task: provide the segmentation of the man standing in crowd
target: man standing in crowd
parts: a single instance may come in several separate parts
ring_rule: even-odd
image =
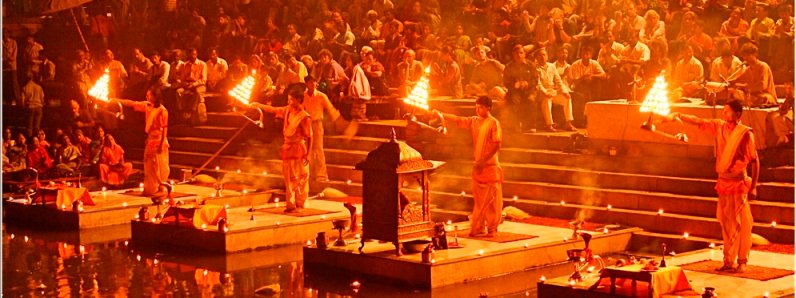
[[[338,120],[340,116],[340,112],[334,107],[326,95],[316,89],[317,83],[313,77],[309,76],[304,78],[307,89],[303,105],[306,111],[310,114],[313,140],[309,149],[310,179],[321,182],[325,182],[329,180],[327,170],[325,156],[323,149],[324,127],[323,123],[324,117],[324,112],[328,113],[332,121]]]
[[[522,45],[516,44],[513,49],[513,60],[506,67],[503,74],[504,84],[508,90],[506,96],[506,105],[508,109],[510,120],[510,129],[523,132],[536,132],[535,126],[537,119],[537,109],[534,105],[537,90],[540,81],[538,71],[531,62],[526,60],[526,52]]]

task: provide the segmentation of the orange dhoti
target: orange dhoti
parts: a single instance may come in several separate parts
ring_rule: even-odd
[[[310,171],[311,171],[310,177],[315,179],[324,180],[328,179],[327,167],[325,158],[323,141],[324,133],[323,120],[315,120],[311,123],[313,138],[309,154]]]
[[[161,145],[160,140],[160,136],[154,139],[148,138],[145,146],[143,163],[144,165],[144,185],[143,196],[149,196],[158,192],[161,184],[167,180],[170,174],[169,161],[168,142],[164,141]],[[159,153],[157,148],[161,148]]]
[[[500,180],[485,181],[474,176],[472,193],[473,191],[474,203],[473,210],[470,221],[471,225],[471,232],[475,234],[482,234],[485,226],[488,233],[496,232],[498,227],[501,222],[501,217],[503,206],[502,184]],[[483,170],[482,173],[488,171],[499,171],[501,174],[498,176],[502,177],[502,171],[498,166],[493,166]]]
[[[751,238],[753,219],[749,203],[747,200],[747,194],[720,194],[717,207],[717,217],[722,229],[722,235],[724,242],[724,260],[725,264],[731,264],[735,263],[736,259],[738,264],[747,264],[750,251],[752,245]]]
[[[303,159],[289,159],[287,160],[283,160],[283,173],[285,182],[287,207],[288,209],[297,208],[304,208],[304,204],[308,196],[309,186],[308,182],[309,176],[309,164]]]

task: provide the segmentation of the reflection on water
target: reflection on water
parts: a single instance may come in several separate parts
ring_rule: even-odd
[[[305,273],[300,257],[301,247],[297,246],[220,256],[197,255],[185,253],[163,254],[133,247],[126,238],[102,243],[74,243],[78,237],[60,232],[34,231],[3,227],[3,294],[12,297],[28,296],[65,297],[235,297],[352,297],[356,296],[375,297],[395,296],[406,297],[477,297],[480,292],[501,292],[494,286],[506,282],[527,284],[527,288],[500,295],[523,297],[536,297],[535,280],[544,273],[530,271],[492,279],[485,282],[451,287],[429,291],[396,286],[330,270],[314,270]]]

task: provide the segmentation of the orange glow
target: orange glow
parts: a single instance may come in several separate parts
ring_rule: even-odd
[[[244,80],[228,92],[228,94],[243,104],[248,105],[255,83],[254,73],[256,75],[256,71],[252,70],[252,75],[247,76]]]
[[[647,112],[663,116],[667,116],[670,112],[670,108],[668,100],[668,95],[667,84],[662,74],[656,78],[655,82],[643,102],[640,108],[640,112],[646,113]]]
[[[97,80],[92,88],[88,90],[88,95],[98,100],[105,102],[109,102],[109,70],[105,68],[103,75]]]
[[[416,84],[406,98],[403,99],[403,102],[408,105],[428,111],[429,109],[428,101],[429,93],[429,81],[428,76],[430,72],[430,67],[428,67],[424,70],[424,74]]]

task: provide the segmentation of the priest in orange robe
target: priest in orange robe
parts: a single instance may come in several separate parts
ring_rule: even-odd
[[[132,107],[134,110],[145,113],[145,125],[144,130],[147,134],[144,150],[144,189],[142,195],[147,196],[155,196],[163,193],[161,189],[161,184],[167,181],[170,173],[169,162],[169,145],[167,140],[168,124],[168,112],[162,104],[162,97],[158,89],[150,89],[146,95],[147,102],[142,102],[120,99],[119,100],[123,105]]]
[[[676,113],[670,115],[670,119],[678,118],[687,123],[697,125],[703,130],[716,136],[717,153],[716,169],[718,176],[716,187],[718,195],[717,217],[721,226],[724,245],[724,265],[716,270],[720,271],[745,272],[752,244],[751,239],[753,220],[749,202],[757,197],[757,187],[760,165],[755,144],[755,138],[751,128],[740,123],[740,119],[743,111],[743,105],[738,101],[731,101],[724,105],[722,119],[703,119],[695,116]],[[751,173],[747,173],[747,168],[751,164]],[[738,267],[734,266],[737,260]]]
[[[278,118],[284,118],[283,131],[284,142],[280,153],[283,164],[283,173],[285,182],[287,206],[285,213],[300,212],[308,196],[309,188],[309,151],[312,141],[312,119],[309,113],[305,111],[303,105],[306,87],[301,83],[290,84],[287,89],[288,99],[288,106],[280,107],[275,107],[258,103],[251,103],[250,107],[260,109],[265,112],[272,113]]]
[[[501,148],[502,134],[500,123],[490,112],[492,105],[491,99],[485,96],[481,96],[476,101],[476,116],[464,117],[443,113],[434,109],[433,113],[440,115],[447,121],[454,121],[458,127],[470,130],[473,139],[475,164],[472,172],[473,186],[474,208],[470,219],[471,223],[471,229],[470,236],[481,236],[492,237],[496,236],[501,219],[503,203],[502,184],[504,176],[498,160],[498,152]]]

